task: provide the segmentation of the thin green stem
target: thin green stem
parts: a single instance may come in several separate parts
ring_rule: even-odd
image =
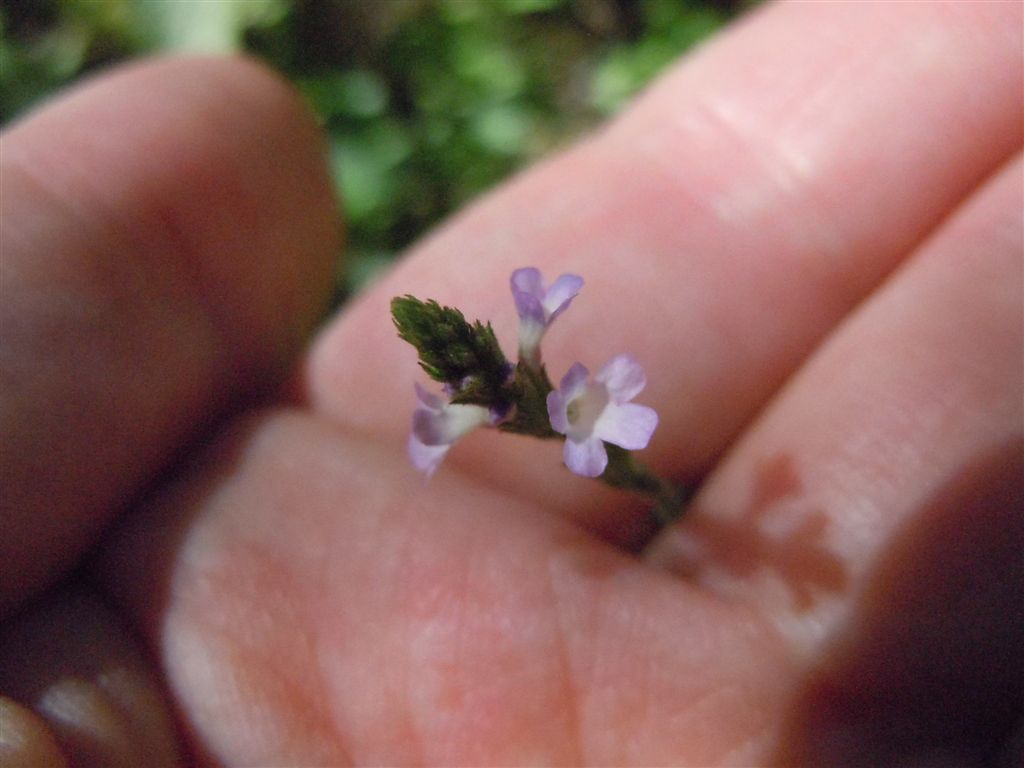
[[[509,420],[501,424],[499,428],[504,431],[549,439],[562,437],[551,428],[546,405],[547,395],[554,389],[543,366],[535,368],[520,362],[516,367],[513,383],[514,395],[511,399],[515,404],[515,409]]]
[[[675,484],[662,478],[636,459],[631,452],[610,443],[604,443],[610,460],[600,479],[610,486],[629,490],[654,500],[652,515],[661,527],[680,518],[692,492],[689,488]]]

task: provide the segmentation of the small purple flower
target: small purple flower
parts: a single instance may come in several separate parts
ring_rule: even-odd
[[[449,449],[456,441],[478,427],[491,424],[493,420],[489,409],[481,406],[460,404],[454,404],[416,384],[415,388],[419,404],[413,413],[412,430],[407,445],[408,455],[414,466],[429,477],[437,470]]]
[[[519,338],[519,354],[522,359],[537,366],[540,361],[539,344],[547,328],[569,305],[583,285],[583,279],[577,275],[566,273],[557,278],[549,288],[545,289],[542,275],[538,269],[530,267],[516,270],[511,276],[510,283],[520,321]]]
[[[576,474],[588,477],[599,477],[609,463],[604,441],[629,450],[646,448],[658,423],[657,413],[651,408],[629,402],[646,386],[645,374],[637,361],[627,354],[620,354],[608,362],[592,380],[588,381],[589,371],[582,365],[576,362],[563,378],[558,389],[547,395],[547,408],[552,429],[566,436],[564,447],[564,460],[569,469]]]

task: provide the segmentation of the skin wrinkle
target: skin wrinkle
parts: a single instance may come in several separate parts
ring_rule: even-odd
[[[811,99],[795,103],[790,113],[783,116],[772,115],[772,120],[782,119],[782,128],[778,131],[766,130],[765,118],[759,120],[749,108],[741,113],[734,107],[729,109],[730,102],[722,99],[721,90],[702,93],[697,102],[697,110],[702,105],[712,115],[719,114],[728,134],[735,134],[739,139],[735,144],[741,147],[746,146],[752,157],[760,157],[760,166],[770,168],[774,165],[768,161],[773,157],[786,157],[789,152],[785,147],[798,147],[799,156],[807,158],[809,150],[807,136],[798,132],[797,127],[808,122],[815,135],[822,133],[820,116],[830,116],[834,110],[825,108],[831,94],[842,88],[846,89],[849,85],[844,81],[857,82],[862,78],[858,62],[865,60],[872,62],[876,59],[859,49],[852,49],[850,53],[858,58],[852,62],[836,56],[828,62],[827,79],[822,83],[815,83]],[[824,241],[809,249],[815,252],[813,259],[808,258],[806,266],[810,271],[820,259],[821,252],[833,252],[827,247],[821,247],[828,242],[835,244],[850,239],[835,232],[826,236]],[[804,204],[800,219],[801,227],[805,227],[808,210],[819,211],[824,215],[815,218],[824,222],[826,218],[824,209],[815,204],[814,195],[809,195],[810,206]],[[664,173],[673,165],[664,163],[663,152],[657,152],[650,164],[654,172]],[[678,110],[668,113],[679,123],[685,124],[689,112]],[[903,47],[913,48],[917,43],[918,35],[908,35]],[[765,151],[766,144],[762,137],[777,136],[769,151]],[[835,146],[830,145],[829,152],[834,154],[840,149],[848,150],[845,142]],[[692,169],[688,169],[682,183],[692,186]],[[902,67],[899,71],[901,82],[910,82],[910,77]],[[701,67],[701,61],[691,61],[689,69],[692,79],[692,71]],[[917,68],[930,78],[936,77],[921,63]],[[926,18],[936,35],[942,36],[939,27]],[[870,44],[877,47],[883,38],[877,36],[871,38]],[[778,230],[785,222],[769,222],[773,229]],[[936,145],[935,154],[946,151],[944,145]],[[808,118],[814,109],[819,113],[814,120]],[[764,226],[764,221],[751,221],[751,225]],[[826,225],[822,231],[833,229],[835,225]],[[821,161],[815,161],[815,167],[822,167]],[[907,252],[914,245],[912,241],[906,247]],[[839,285],[849,281],[840,277]],[[740,127],[748,124],[752,127],[746,130]],[[785,185],[779,185],[779,191],[785,191]],[[950,67],[955,71],[952,63],[942,62]],[[802,240],[807,233],[801,230]],[[928,234],[926,228],[920,238]],[[733,99],[734,106],[741,103]],[[802,175],[797,172],[794,176],[798,178]],[[654,109],[648,109],[654,117]],[[883,56],[879,61],[887,59]],[[819,274],[819,279],[825,275]],[[950,39],[948,35],[943,39]]]
[[[321,636],[318,640],[315,648],[317,693],[321,708],[325,708],[323,702],[331,702],[326,708],[327,712],[326,716],[334,725],[333,730],[336,734],[340,733],[345,734],[346,730],[344,726],[339,727],[338,723],[344,718],[344,713],[340,711],[336,701],[336,697],[331,694],[328,684],[330,673],[326,660],[334,656],[337,652],[337,642],[335,638],[326,639]],[[341,754],[340,766],[348,767],[364,764],[368,761],[356,759],[352,739],[341,736],[336,741],[336,748]],[[412,734],[411,730],[406,727],[406,733]]]
[[[85,212],[84,200],[89,200],[89,206],[100,203],[94,199],[94,189],[81,195],[80,188],[61,182],[56,169],[47,167],[51,160],[47,152],[31,151],[32,146],[16,142],[4,144],[3,167],[5,185],[17,188],[22,196],[33,198],[33,205],[45,211],[64,228],[89,234],[81,242],[96,244],[84,254],[92,258],[77,258],[69,265],[59,263],[67,260],[67,254],[43,253],[39,259],[5,259],[4,267],[8,278],[16,277],[23,280],[27,274],[34,278],[42,265],[50,269],[61,267],[59,285],[75,283],[76,290],[82,282],[88,286],[102,285],[107,293],[116,296],[119,289],[123,288],[123,274],[130,274],[137,262],[121,259],[106,259],[108,253],[131,254],[126,237],[117,227],[97,226],[95,215]],[[33,237],[16,238],[19,232],[32,232],[39,225],[30,216],[21,220],[21,226],[4,227],[5,246],[10,247],[13,235],[15,250],[27,250],[33,243]],[[76,180],[75,185],[80,183],[88,190],[88,180]],[[82,281],[80,277],[83,273],[93,278]],[[118,269],[101,269],[115,264]],[[61,215],[53,216],[52,211],[59,211]],[[135,270],[136,278],[143,273]]]
[[[856,134],[857,108],[836,109],[842,102],[837,96],[853,92],[860,96],[858,87],[865,69],[879,68],[894,58],[891,52],[893,40],[876,34],[852,47],[841,36],[835,43],[844,47],[844,55],[831,58],[827,69],[815,73],[812,87],[801,92],[799,100],[789,100],[778,131],[752,132],[752,136],[775,136],[774,146],[781,154],[796,153],[801,166],[819,173],[842,162],[843,143],[833,141],[828,147],[820,143],[823,121],[835,128],[840,121],[845,135]],[[886,97],[896,90],[892,85],[897,82],[902,89],[909,89],[921,75],[932,77],[931,67],[919,66],[916,71],[904,55],[898,66],[887,72],[888,89]],[[914,48],[928,33],[920,26],[907,40],[897,40],[901,52]]]
[[[415,756],[418,763],[426,765],[427,759],[426,744],[411,707],[415,685],[415,677],[414,666],[411,650],[414,646],[415,633],[413,623],[408,621],[404,623],[406,652],[402,654],[402,668],[403,672],[402,683],[400,687],[403,693],[402,699],[405,705],[401,707],[404,730],[411,742],[410,753]]]
[[[208,720],[220,718],[224,709],[245,712],[245,746],[240,742],[225,746],[224,752],[215,748],[212,741],[200,739],[219,759],[242,748],[242,755],[255,744],[267,743],[271,736],[278,735],[271,750],[281,758],[288,754],[293,745],[306,755],[314,744],[322,745],[315,751],[334,760],[343,747],[335,737],[335,728],[322,717],[319,699],[308,689],[307,681],[295,681],[295,674],[278,673],[277,666],[294,663],[294,657],[276,655],[273,648],[263,649],[259,642],[242,642],[243,638],[226,631],[222,623],[194,613],[191,620],[195,624],[191,630],[206,650],[219,645],[218,660],[214,674],[219,683],[212,687],[219,692],[220,703],[207,717],[190,719],[191,728],[197,735],[208,733]],[[264,698],[287,701],[293,711],[285,723],[278,722],[278,710],[266,711],[260,703]],[[222,670],[236,670],[259,669],[259,682],[253,680],[250,674],[239,675],[229,672],[227,681]],[[187,702],[194,698],[182,690],[178,697]],[[225,703],[225,699],[237,703],[233,706]],[[296,728],[301,722],[301,730]]]
[[[179,167],[166,170],[167,181],[160,176],[141,186],[145,194],[137,204],[142,214],[123,226],[138,239],[137,252],[146,252],[142,246],[159,242],[156,252],[187,255],[172,261],[185,269],[193,294],[213,321],[214,328],[224,334],[227,348],[251,347],[249,334],[240,334],[243,324],[231,318],[252,318],[247,302],[225,304],[223,297],[239,293],[237,284],[225,291],[224,277],[237,280],[237,276],[217,274],[218,262],[203,257],[213,250],[244,250],[247,233],[260,230],[265,213],[267,189],[260,189],[262,174],[253,179],[254,168],[228,146],[220,146],[214,162],[192,163],[187,173]],[[284,123],[290,123],[288,131],[295,132],[295,124],[308,135],[308,141],[289,140],[285,149],[309,146],[313,154],[325,154],[323,139],[307,111],[292,90],[276,73],[250,60],[234,60],[251,71],[243,78],[237,70],[227,70],[231,81],[228,91],[230,98],[213,103],[213,109],[184,115],[169,112],[165,121],[172,126],[189,120],[180,130],[180,134],[207,133],[219,124],[231,121],[233,113],[264,113],[274,120],[261,123],[258,130],[264,136],[279,133]],[[165,188],[179,186],[182,179],[232,201],[235,226],[226,232],[197,228],[194,232],[182,227],[181,194],[172,202]],[[282,292],[269,296],[276,304],[263,300],[258,309],[272,312],[263,322],[278,329],[294,329],[296,317],[304,314],[310,292],[322,301],[324,287],[306,279],[306,289],[291,297]],[[292,283],[300,281],[301,259],[276,260],[274,279]],[[303,185],[304,198],[329,195],[327,182],[320,162],[308,162],[308,167],[321,170],[321,179]],[[273,355],[277,360],[302,337],[301,330]],[[293,205],[297,211],[333,210],[333,205]],[[331,241],[337,239],[337,223],[320,223],[320,232],[332,231]],[[263,87],[256,94],[251,86],[254,73]],[[282,173],[269,182],[290,181]],[[187,154],[177,161],[189,162]],[[162,102],[155,107],[164,110]]]
[[[179,298],[188,297],[188,291],[178,289],[179,281],[173,279],[171,270],[161,270],[159,280],[152,280],[151,272],[157,269],[159,261],[149,264],[147,270],[133,269],[138,262],[131,259],[118,260],[129,264],[127,268],[119,263],[116,270],[112,268],[115,261],[107,257],[108,253],[130,253],[124,239],[115,236],[117,227],[95,227],[95,217],[85,217],[74,203],[75,198],[40,174],[29,172],[32,162],[23,168],[15,160],[15,171],[53,207],[59,209],[65,219],[69,217],[75,222],[71,227],[96,233],[85,240],[97,243],[74,262],[73,266],[64,268],[57,295],[48,287],[45,306],[32,306],[33,313],[47,312],[46,320],[63,320],[68,316],[75,326],[88,328],[86,334],[103,331],[110,320],[116,320],[119,312],[135,303],[141,286],[153,283],[164,285],[164,293]],[[212,340],[217,338],[207,316],[188,313],[189,323],[194,326],[196,318],[204,321],[204,330]],[[11,266],[35,269],[42,260],[15,260]],[[65,288],[73,282],[77,284],[74,295]],[[10,170],[7,156],[3,161],[5,174]],[[78,287],[83,283],[90,289],[85,293]],[[17,323],[20,318],[15,314],[10,321]],[[10,268],[5,261],[5,272]],[[54,306],[58,312],[52,314]]]
[[[553,549],[547,561],[548,589],[551,612],[555,618],[556,626],[557,649],[560,669],[564,680],[564,697],[567,702],[572,736],[571,760],[566,761],[570,765],[583,765],[592,762],[586,758],[582,706],[583,698],[580,694],[581,687],[577,684],[575,666],[567,637],[571,628],[556,582],[558,578],[553,562],[560,558],[565,558],[565,550]]]
[[[657,688],[651,681],[662,676],[656,665],[647,660],[644,666],[644,674],[639,676],[640,684],[635,686],[635,694],[641,703],[631,714],[631,721],[639,724],[632,734],[624,739],[625,747],[625,754],[630,764],[638,764],[643,762],[643,752],[647,747],[646,740],[643,736],[643,728],[657,721],[658,717],[652,718],[652,708],[654,704],[652,693]],[[686,710],[688,715],[693,712],[694,706],[702,700],[703,696],[699,696],[694,700],[687,703]],[[630,613],[634,623],[630,634],[637,635],[644,634],[633,628],[641,621],[634,613]]]
[[[600,625],[594,625],[594,618],[600,620],[605,611],[605,598],[602,592],[584,596],[584,600],[577,600],[578,592],[584,588],[574,560],[580,556],[573,551],[562,549],[553,551],[547,560],[549,573],[548,581],[554,601],[553,605],[561,636],[561,652],[567,664],[567,683],[578,692],[573,700],[579,755],[583,757],[582,746],[584,736],[595,742],[594,736],[589,733],[594,727],[592,723],[596,715],[598,724],[603,717],[603,713],[595,709],[596,699],[603,693],[598,673],[603,667],[600,654],[595,651],[595,646],[600,646],[604,633]],[[590,762],[600,762],[605,759],[601,746],[586,756]],[[596,577],[605,580],[610,575],[602,573]],[[598,726],[599,732],[604,732],[603,726]],[[581,695],[585,691],[589,692],[588,696]]]
[[[387,559],[395,563],[394,569],[406,571],[402,578],[394,580],[394,584],[407,587],[387,588],[379,595],[382,601],[395,600],[398,607],[394,614],[403,615],[404,636],[422,638],[430,637],[417,628],[418,615],[425,622],[462,633],[472,632],[463,616],[464,608],[458,594],[464,594],[474,580],[468,573],[460,580],[461,586],[452,586],[449,572],[433,573],[437,568],[448,568],[447,561],[423,560],[417,553],[422,538],[429,535],[429,530],[419,531],[414,503],[402,505],[414,519],[410,522],[392,519],[389,527],[402,530],[402,543],[396,547],[383,543],[384,550],[395,553]],[[420,752],[412,751],[423,763],[431,764],[445,757],[426,753],[425,744],[433,740],[423,726],[423,714],[430,715],[434,709],[430,701],[417,705],[418,694],[411,689],[402,699],[404,703],[402,709],[410,723],[408,731],[420,745]],[[417,759],[405,751],[400,758],[380,754],[380,745],[376,745],[377,752],[360,752],[370,760],[409,762]],[[430,664],[452,664],[460,653],[448,643],[438,647],[439,640],[430,640],[430,646],[444,649],[449,663],[444,663],[443,658],[430,660]],[[411,669],[422,667],[423,657],[417,662],[418,653],[415,644],[407,643],[406,665]],[[373,733],[376,723],[372,721],[372,728],[361,727],[368,740],[367,745],[375,744]],[[472,651],[473,642],[471,638],[456,641]],[[375,581],[390,584],[387,574],[379,574]],[[438,616],[449,610],[446,606],[456,609],[457,615],[445,614],[438,621]],[[350,733],[359,726],[357,721],[346,726]],[[412,681],[416,676],[407,672],[406,679]],[[459,549],[468,551],[473,548],[467,544]],[[424,585],[436,585],[425,592]],[[445,677],[443,673],[434,678]]]
[[[764,755],[777,740],[776,728],[772,725],[766,724],[763,728],[733,748],[723,753],[720,759],[720,765],[741,766],[748,766],[753,764],[754,756]]]
[[[644,704],[639,708],[631,708],[628,730],[631,734],[624,738],[624,762],[635,765],[650,762],[648,733],[654,723],[663,718],[665,714],[656,714],[651,708],[658,698],[654,693],[663,688],[664,671],[654,660],[647,660],[643,674],[639,677],[641,684],[634,687],[633,695]],[[713,685],[702,685],[695,693],[690,695],[683,709],[671,712],[668,716],[688,731],[705,730],[700,721],[708,719],[700,714],[703,708],[728,698],[730,686],[727,680]],[[630,611],[630,624],[627,631],[629,635],[639,638],[646,634],[645,624],[651,617],[640,617]],[[718,753],[705,750],[698,751],[694,757],[709,764],[718,764]]]
[[[622,648],[643,647],[651,617],[638,615],[631,608],[630,599],[617,591],[606,593],[599,583],[614,584],[623,580],[645,578],[654,575],[631,560],[608,552],[578,555],[569,549],[548,560],[551,579],[562,624],[576,630],[569,651],[578,688],[587,692],[579,702],[580,722],[589,722],[596,716],[596,733],[617,742],[618,746],[609,752],[610,743],[599,737],[593,742],[594,748],[587,757],[590,762],[618,764],[630,760],[646,764],[654,758],[646,750],[657,733],[666,729],[693,729],[694,711],[688,703],[685,712],[673,712],[671,723],[630,702],[646,700],[643,691],[648,690],[647,701],[657,700],[656,690],[665,693],[664,668],[654,656],[641,676],[632,678],[625,700],[621,690],[614,694],[603,680],[616,681],[623,661]],[[750,612],[746,628],[739,621],[736,637],[757,635],[768,628]],[[694,654],[714,653],[719,646],[719,641],[708,636],[708,648],[702,652],[692,636],[686,648]],[[722,689],[705,687],[695,701],[721,701]],[[700,599],[731,613],[734,609],[717,596],[700,594]],[[698,761],[710,760],[710,753],[700,753]],[[614,712],[606,708],[613,702],[608,696],[615,696]],[[606,724],[610,720],[617,724],[611,732]],[[681,586],[673,581],[670,586],[674,590]],[[582,599],[571,586],[576,583]],[[592,579],[601,581],[587,586]]]
[[[428,702],[432,711],[421,712],[418,719],[421,724],[432,719],[438,721],[438,709],[444,713],[442,719],[449,720],[444,730],[450,729],[450,721],[456,707],[464,703],[461,697],[451,690],[456,684],[449,675],[449,668],[455,668],[455,659],[472,657],[475,644],[471,637],[467,639],[468,627],[466,604],[473,581],[472,575],[474,556],[468,556],[462,563],[456,585],[448,599],[439,608],[438,614],[442,616],[441,623],[443,627],[442,636],[452,638],[451,644],[445,643],[448,653],[438,655],[436,641],[431,651],[430,666],[435,685]],[[443,762],[451,760],[455,755],[438,754],[435,759]],[[423,728],[436,734],[438,730]]]
[[[277,683],[286,693],[286,698],[291,702],[301,702],[297,709],[301,710],[303,725],[316,734],[328,747],[328,752],[333,756],[338,749],[345,753],[344,745],[335,737],[335,729],[322,712],[322,678],[317,674],[316,653],[316,628],[318,624],[308,611],[300,610],[309,600],[303,593],[301,587],[294,586],[296,580],[289,577],[287,564],[280,564],[277,568],[268,569],[265,563],[272,561],[275,553],[270,549],[260,546],[261,551],[254,551],[254,559],[264,563],[259,569],[263,579],[268,572],[285,572],[280,580],[288,579],[294,584],[288,589],[281,588],[275,595],[274,612],[266,611],[267,633],[272,633],[275,626],[283,621],[295,628],[289,632],[287,646],[282,648],[269,647],[259,666],[272,670],[283,661],[289,662],[276,676]],[[245,649],[259,658],[260,636],[246,637]],[[233,626],[245,627],[248,635],[254,623],[250,617],[234,622]],[[295,674],[288,674],[288,665],[303,669],[302,679],[296,681]],[[281,606],[286,606],[286,610],[297,614],[281,616]],[[271,585],[260,589],[261,598],[265,598]]]
[[[202,284],[198,267],[202,260],[195,257],[202,250],[181,226],[180,215],[160,202],[163,194],[162,190],[152,191],[158,184],[146,181],[142,200],[116,201],[111,198],[107,179],[96,176],[90,169],[91,152],[72,157],[72,162],[55,166],[56,159],[45,152],[34,151],[34,145],[16,144],[15,159],[24,170],[37,169],[26,174],[65,215],[56,218],[63,220],[69,215],[76,223],[76,227],[93,234],[87,241],[107,245],[91,248],[90,258],[75,262],[80,267],[85,265],[98,280],[89,280],[86,284],[103,286],[102,295],[110,297],[115,307],[126,285],[158,284],[163,293],[192,301]],[[206,329],[216,349],[231,349],[237,341],[226,337],[215,320],[218,316],[209,301],[203,301],[201,316],[207,320]],[[75,170],[74,157],[83,157],[78,164],[85,169],[71,176],[72,184],[68,184],[67,173]],[[88,201],[89,215],[82,215],[83,201]],[[124,276],[134,271],[135,280],[125,282]],[[129,209],[122,208],[123,202],[128,202]],[[134,257],[140,255],[149,257],[143,260]],[[184,253],[189,258],[176,258]],[[153,280],[153,272],[160,276]]]
[[[336,629],[334,620],[319,625],[316,635],[316,655],[315,676],[322,689],[321,700],[333,723],[335,732],[341,734],[341,747],[344,751],[344,765],[352,766],[370,763],[374,759],[361,752],[361,744],[351,735],[356,731],[342,697],[332,692],[332,688],[344,691],[358,688],[340,675],[338,668],[338,660],[346,657],[353,652],[345,632]],[[322,596],[330,594],[331,584],[345,578],[346,574],[337,572],[338,565],[331,557],[324,557],[319,562],[311,591],[315,600],[312,615],[337,616],[339,609],[321,600]],[[396,559],[389,556],[381,558],[381,580],[387,583],[387,576],[394,571],[387,566]],[[393,549],[385,545],[381,550],[390,553]],[[415,735],[408,726],[404,729],[406,734]],[[378,591],[375,584],[374,591]]]
[[[492,602],[488,595],[502,588],[498,585],[507,578],[505,563],[493,556],[478,556],[470,559],[472,566],[469,572],[471,583],[484,584],[484,592],[467,606],[473,609],[484,630],[501,638],[502,648],[496,693],[504,700],[509,689],[516,688],[524,684],[536,688],[538,697],[551,709],[551,716],[538,725],[537,753],[524,748],[519,727],[502,719],[501,730],[495,735],[508,760],[534,762],[541,754],[548,760],[565,761],[565,744],[562,738],[566,719],[572,720],[575,703],[563,697],[564,688],[557,676],[559,638],[558,627],[551,612],[543,610],[548,594],[548,580],[531,575],[523,594],[501,602]],[[538,666],[527,658],[524,652],[531,647],[535,647],[543,665],[544,674],[538,675]],[[465,636],[475,647],[467,648],[466,655],[479,654],[480,646],[470,631]],[[489,708],[497,708],[499,716],[503,715],[504,706],[488,694],[486,701]],[[536,714],[523,712],[531,723],[536,719]],[[520,639],[509,642],[518,632]]]
[[[186,317],[190,332],[203,334],[206,344],[195,345],[193,350],[206,349],[207,360],[229,358],[225,353],[232,345],[207,311],[181,312],[180,303],[194,304],[189,298],[195,286],[182,281],[180,273],[171,268],[175,260],[158,258],[141,261],[130,258],[114,259],[109,254],[149,253],[153,250],[133,245],[122,235],[124,227],[112,223],[118,218],[110,208],[108,224],[97,226],[95,216],[85,217],[75,199],[88,198],[95,207],[104,197],[98,193],[72,195],[65,187],[58,187],[44,176],[29,172],[24,177],[62,212],[63,217],[70,216],[82,230],[98,233],[86,240],[97,244],[75,261],[74,276],[77,283],[90,286],[88,295],[65,296],[72,302],[57,300],[59,319],[67,308],[73,312],[72,322],[79,327],[87,323],[91,333],[101,331],[127,309],[138,303],[139,294],[147,290],[144,286],[156,284],[162,286],[159,301],[147,302],[147,312],[160,312],[161,316],[171,318],[170,305],[174,305],[172,324],[181,324]],[[206,377],[189,377],[185,379],[191,398],[197,401],[216,401],[216,393]],[[23,169],[41,165],[33,156]],[[112,342],[119,345],[132,336],[128,333]],[[53,307],[55,297],[47,296],[47,306]],[[83,282],[82,273],[90,276]]]
[[[175,682],[179,701],[207,710],[207,716],[190,719],[191,729],[197,736],[206,733],[211,718],[216,722],[219,711],[233,708],[232,700],[249,713],[252,730],[266,740],[268,729],[258,724],[260,718],[274,714],[252,706],[252,697],[241,693],[249,677],[233,675],[226,685],[209,685],[220,691],[218,699],[197,702],[193,690],[203,688],[203,675],[188,677],[184,686],[175,671],[191,667],[196,661],[196,649],[208,655],[212,645],[207,641],[188,641],[183,649],[174,628],[205,638],[215,637],[219,652],[237,660],[240,668],[251,655],[260,659],[254,666],[264,676],[282,663],[296,663],[294,632],[289,634],[284,652],[272,645],[263,650],[264,638],[273,637],[281,623],[301,629],[316,624],[293,614],[305,604],[305,599],[295,599],[294,581],[290,591],[280,585],[289,576],[286,562],[275,562],[275,552],[260,545],[259,538],[266,530],[260,526],[245,531],[240,538],[206,520],[199,520],[178,548],[187,555],[179,559],[173,578],[170,618],[160,623],[158,643],[163,646],[171,681]],[[270,688],[289,701],[305,701],[304,712],[317,713],[309,679],[292,685],[287,674],[269,674]],[[221,670],[230,671],[231,663],[213,663],[210,656],[203,664],[210,681],[223,680]],[[228,502],[234,482],[208,496],[212,506]],[[307,672],[316,666],[308,662],[312,639],[298,638],[307,651],[306,661],[297,665]],[[313,726],[320,742],[333,741],[323,735],[334,731],[322,722]],[[220,601],[243,609],[227,614],[211,606]],[[223,563],[247,564],[241,573],[225,573]],[[255,601],[245,599],[248,593],[259,593]],[[249,446],[241,457],[249,456],[256,446]],[[228,456],[227,463],[241,460],[237,457]],[[235,438],[229,435],[225,442],[230,445]],[[284,617],[278,616],[282,608],[288,612]],[[227,545],[232,556],[221,551]],[[320,677],[313,675],[314,688]],[[225,704],[224,691],[230,691]],[[214,466],[213,473],[223,472]]]
[[[702,691],[688,702],[685,711],[672,713],[673,718],[689,726],[692,731],[694,722],[703,722],[702,730],[707,730],[709,726],[713,727],[715,718],[703,712],[722,711],[720,702],[735,699],[735,690],[725,686]],[[634,735],[632,742],[633,749],[626,754],[629,765],[642,765],[646,762],[643,757],[645,741],[640,732]],[[729,764],[724,759],[726,752],[718,751],[713,753],[701,752],[701,763],[711,766],[724,766]],[[653,698],[647,693],[652,687],[650,680],[658,676],[658,669],[649,667],[644,677],[645,685],[641,690],[645,694],[640,697],[646,702],[650,702]],[[643,721],[648,722],[652,721],[652,713],[648,704],[643,715]]]
[[[403,573],[411,563],[420,562],[416,554],[421,533],[415,526],[421,524],[416,519],[416,498],[411,496],[402,506],[396,520],[386,526],[391,530],[379,547],[387,554],[388,565],[384,571],[377,570],[373,578],[374,590],[382,601],[393,600],[398,604],[394,615],[403,615],[402,633],[406,641],[399,651],[401,665],[390,665],[388,669],[400,666],[405,674],[400,685],[395,685],[386,694],[401,702],[395,708],[401,713],[401,717],[385,714],[379,716],[381,720],[404,722],[404,736],[412,744],[406,749],[397,746],[400,738],[391,732],[386,737],[387,749],[395,751],[382,753],[379,745],[374,745],[374,751],[360,753],[359,762],[413,762],[429,766],[431,760],[427,750],[428,739],[415,706],[417,680],[415,654],[417,635],[415,629],[425,602],[436,600],[435,592],[430,592],[425,600],[422,592],[415,590],[404,591],[406,583],[421,586],[430,580],[419,576],[403,578]],[[358,732],[359,719],[347,718],[350,724],[350,732]],[[373,560],[373,553],[366,553],[366,557]],[[387,631],[383,625],[380,632]]]
[[[781,198],[798,199],[814,184],[817,167],[804,151],[778,141],[770,145],[764,144],[764,137],[770,134],[758,123],[756,113],[743,108],[741,102],[716,93],[701,94],[683,111],[671,115],[678,135],[658,135],[658,142],[640,142],[634,145],[642,154],[646,175],[663,175],[689,201],[709,212],[723,223],[748,229],[760,224],[761,217],[778,205]],[[761,173],[747,173],[740,185],[720,182],[712,193],[704,186],[695,185],[685,168],[664,163],[665,147],[679,141],[691,146],[705,144],[721,152],[723,142],[738,155],[748,159]],[[805,211],[801,218],[801,227],[815,233],[813,241],[827,253],[839,252],[841,244],[823,217],[812,217]]]
[[[369,721],[370,727],[362,726],[363,740],[353,754],[362,762],[411,762],[419,764],[430,764],[430,757],[425,749],[426,741],[421,725],[416,688],[416,654],[418,650],[415,640],[422,640],[423,634],[416,631],[424,603],[422,593],[404,590],[404,584],[422,584],[428,580],[412,572],[404,579],[401,573],[419,562],[416,554],[418,533],[415,527],[418,521],[406,526],[405,521],[415,517],[414,500],[410,499],[402,504],[396,520],[390,521],[385,530],[391,531],[380,544],[380,548],[388,554],[382,571],[379,566],[374,576],[373,587],[381,602],[395,601],[396,605],[395,615],[401,615],[402,636],[406,639],[401,656],[404,673],[401,685],[395,687],[403,693],[399,697],[390,684],[382,694],[386,697],[395,697],[402,703],[395,707],[401,716],[378,714],[376,702],[372,711],[363,713],[363,721]],[[386,717],[390,721],[401,720],[404,724],[405,739],[413,743],[404,750],[396,746],[397,737],[390,732],[385,736],[376,736],[380,721]],[[360,729],[359,712],[354,718],[347,711],[344,717],[349,733],[358,733]],[[372,557],[371,553],[360,554],[368,558]],[[387,631],[383,626],[378,631]]]

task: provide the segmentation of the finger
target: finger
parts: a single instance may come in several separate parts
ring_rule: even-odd
[[[394,451],[305,414],[273,413],[247,419],[106,540],[98,576],[142,627],[157,653],[193,747],[220,765],[628,765],[760,765],[789,682],[789,661],[775,634],[748,609],[727,606],[602,544],[561,519],[451,473],[439,477],[428,495]]]
[[[906,764],[913,752],[945,751],[972,764],[987,758],[1024,709],[1024,666],[1019,651],[1024,639],[1019,600],[1024,588],[1024,410],[1020,397],[1024,387],[1024,277],[1022,273],[1024,165],[1019,158],[983,188],[806,366],[712,476],[687,520],[664,533],[650,555],[651,561],[767,614],[806,658],[820,665],[810,683],[790,748],[809,764],[845,764],[854,748],[870,764]]]
[[[5,697],[0,696],[0,719],[5,724],[0,734],[0,757],[5,768],[36,768],[41,765],[50,768],[65,768],[67,763],[53,735],[42,720],[30,710]]]
[[[97,598],[78,588],[51,594],[7,623],[0,632],[0,687],[11,700],[12,728],[21,734],[19,752],[26,764],[39,766],[56,764],[41,757],[47,748],[75,766],[171,766],[180,764],[175,731],[162,693],[144,657],[128,630]],[[4,740],[9,726],[4,715]],[[37,755],[36,762],[29,762],[27,755]]]
[[[396,447],[403,444],[417,371],[412,350],[394,338],[386,302],[405,292],[459,306],[468,316],[493,320],[506,348],[514,349],[515,315],[506,280],[514,267],[537,264],[551,280],[562,271],[580,273],[588,283],[545,340],[545,357],[555,380],[577,359],[594,369],[618,352],[630,351],[646,366],[650,384],[640,400],[659,409],[661,421],[649,454],[660,467],[688,478],[703,471],[832,326],[874,287],[951,208],[1021,144],[1020,6],[1000,4],[902,4],[797,3],[768,6],[679,65],[617,122],[590,141],[526,174],[455,219],[349,310],[320,338],[309,367],[314,407],[357,429],[390,435]],[[623,528],[621,499],[599,495],[596,484],[566,477],[557,447],[502,436],[474,437],[449,456],[483,480],[527,495],[595,527]]]
[[[69,563],[116,508],[145,485],[179,448],[232,401],[273,381],[297,350],[324,303],[338,235],[317,129],[297,98],[275,78],[249,61],[208,59],[156,61],[128,67],[76,90],[11,128],[3,137],[2,196],[4,299],[1,305],[0,405],[2,512],[0,612],[41,585]]]

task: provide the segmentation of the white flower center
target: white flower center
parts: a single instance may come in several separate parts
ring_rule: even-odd
[[[479,427],[486,425],[489,421],[489,409],[480,406],[461,404],[449,404],[444,407],[440,420],[441,429],[445,437],[444,442],[452,443]]]
[[[577,441],[588,438],[593,432],[595,424],[603,413],[609,401],[609,396],[605,386],[590,384],[575,398],[566,405],[566,414],[570,428],[567,436]]]
[[[520,322],[519,331],[519,352],[521,357],[528,361],[539,361],[540,357],[539,347],[546,330],[546,326],[531,319],[525,319]]]

